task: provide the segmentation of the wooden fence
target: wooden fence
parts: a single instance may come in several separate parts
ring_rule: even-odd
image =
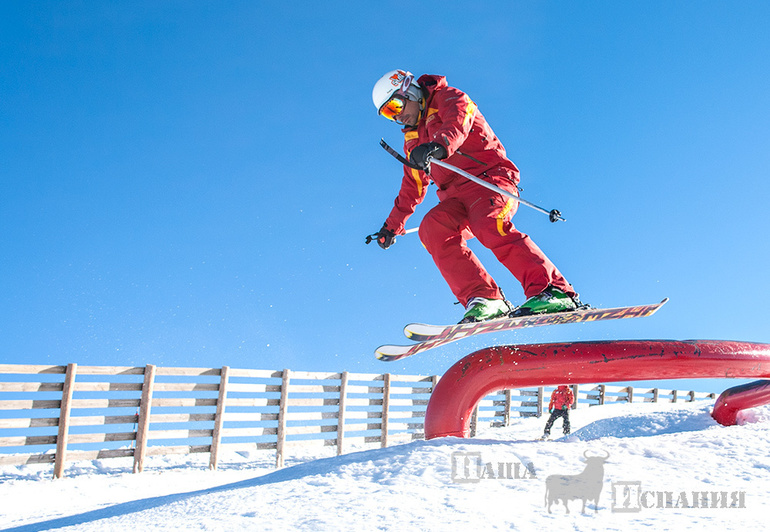
[[[147,456],[176,454],[209,453],[210,467],[215,469],[223,449],[240,452],[274,448],[277,467],[281,467],[293,447],[334,446],[340,455],[352,446],[387,445],[423,438],[425,408],[438,377],[383,374],[333,373],[214,368],[113,367],[70,365],[66,366],[0,365],[0,438],[0,466],[52,462],[54,478],[62,477],[66,462],[133,456],[134,472],[142,472]],[[486,397],[477,408],[472,423],[472,430],[481,425],[507,426],[511,416],[540,416],[553,387],[509,390]],[[690,401],[715,394],[653,390],[646,391],[601,385],[572,386],[578,399],[575,406],[603,404],[612,401]]]

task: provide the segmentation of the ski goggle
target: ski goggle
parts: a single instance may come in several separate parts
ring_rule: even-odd
[[[389,99],[379,110],[380,115],[390,120],[395,121],[395,117],[403,111],[408,100],[403,95],[396,94]]]

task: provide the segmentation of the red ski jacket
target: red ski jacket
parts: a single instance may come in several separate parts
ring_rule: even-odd
[[[563,408],[563,406],[571,407],[574,402],[574,395],[570,387],[563,384],[553,391],[549,405],[549,410],[556,409],[558,410]]]
[[[502,183],[496,178],[493,183],[515,192],[519,179],[519,171],[515,164],[507,158],[505,149],[488,124],[476,105],[463,91],[448,86],[444,76],[423,75],[417,81],[427,94],[423,112],[416,127],[403,129],[405,136],[404,150],[407,157],[416,146],[428,142],[438,142],[446,148],[448,156],[444,161],[483,179],[489,178],[486,173],[506,176]],[[467,179],[449,170],[434,165],[429,176],[423,172],[404,166],[404,174],[400,191],[386,223],[387,228],[398,234],[403,234],[405,221],[425,197],[428,186],[432,180],[439,188],[439,198],[446,197],[440,193],[447,190],[453,181]]]

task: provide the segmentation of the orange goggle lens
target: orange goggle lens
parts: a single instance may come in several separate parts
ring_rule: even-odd
[[[398,95],[395,95],[390,99],[380,108],[379,113],[382,116],[390,120],[395,120],[395,116],[399,115],[404,109],[406,102],[404,98]]]

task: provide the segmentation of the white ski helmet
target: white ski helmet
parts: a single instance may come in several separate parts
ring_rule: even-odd
[[[405,96],[410,100],[415,101],[420,101],[423,97],[421,89],[410,72],[402,70],[392,70],[380,78],[374,86],[372,93],[373,102],[378,113],[385,103],[389,101],[394,94],[399,94]]]

